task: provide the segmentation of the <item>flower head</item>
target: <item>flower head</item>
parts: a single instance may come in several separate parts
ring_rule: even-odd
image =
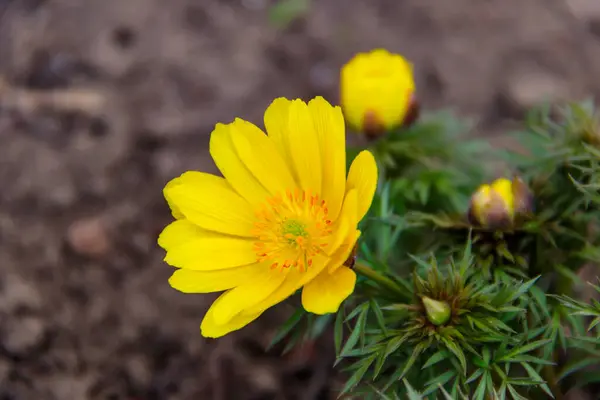
[[[372,154],[364,150],[354,160],[346,178],[345,128],[340,108],[332,106],[318,96],[307,104],[299,100],[276,99],[265,112],[264,121],[268,135],[251,123],[238,119],[229,124],[217,124],[210,138],[210,154],[224,177],[193,171],[187,172],[167,184],[163,192],[176,220],[161,233],[158,244],[166,250],[165,262],[177,268],[169,281],[172,287],[186,293],[203,293],[225,291],[210,307],[201,325],[202,335],[209,337],[218,337],[243,327],[261,315],[265,310],[287,298],[301,288],[303,306],[307,311],[319,314],[335,312],[343,300],[353,291],[356,278],[354,271],[345,265],[360,234],[357,225],[369,209],[376,188],[377,168]]]
[[[477,191],[473,194],[469,211],[469,217],[471,221],[483,227],[491,229],[503,229],[512,228],[517,217],[524,216],[532,212],[533,206],[533,200],[532,193],[524,182],[518,178],[511,180],[504,178],[499,178],[490,185],[486,184],[480,186]]]
[[[412,67],[401,55],[391,53],[383,49],[377,49],[367,53],[359,53],[341,69],[341,102],[346,119],[352,128],[372,136],[378,136],[383,133],[403,124],[411,112],[416,112],[416,104],[414,96],[415,88]]]

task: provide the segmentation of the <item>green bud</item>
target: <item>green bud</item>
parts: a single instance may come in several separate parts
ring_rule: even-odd
[[[421,298],[426,311],[428,321],[437,326],[445,324],[449,320],[451,315],[451,311],[450,307],[448,303],[432,299],[428,297],[424,296]]]

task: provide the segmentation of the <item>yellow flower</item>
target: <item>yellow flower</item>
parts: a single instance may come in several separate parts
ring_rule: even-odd
[[[477,191],[473,194],[469,211],[469,217],[473,222],[490,229],[504,229],[513,227],[516,217],[524,216],[532,212],[533,208],[533,200],[531,192],[524,182],[518,178],[511,180],[504,178],[499,178],[490,185],[486,184],[480,186]]]
[[[166,250],[165,262],[178,268],[168,281],[173,288],[186,293],[203,293],[225,291],[211,306],[201,324],[202,334],[207,337],[219,337],[241,328],[257,318],[267,309],[285,299],[302,287],[302,304],[307,311],[319,314],[335,312],[354,289],[356,276],[353,270],[343,265],[348,258],[360,234],[356,227],[370,207],[376,186],[377,166],[371,153],[363,151],[353,161],[346,180],[345,127],[340,107],[333,107],[320,96],[306,104],[300,100],[276,99],[265,112],[264,121],[268,135],[251,123],[238,119],[229,124],[217,124],[210,138],[210,153],[224,178],[201,172],[187,172],[167,184],[163,192],[176,220],[161,233],[158,244]]]
[[[415,84],[413,76],[412,65],[399,55],[390,53],[383,49],[377,49],[367,53],[359,53],[341,69],[341,103],[347,121],[352,128],[372,136],[377,136],[382,133],[401,125],[410,112],[414,101]]]

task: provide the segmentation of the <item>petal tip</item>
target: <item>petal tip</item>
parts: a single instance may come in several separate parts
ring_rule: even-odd
[[[278,97],[271,102],[265,111],[265,114],[267,114],[275,112],[275,111],[280,112],[285,112],[293,101],[285,97]]]
[[[226,333],[225,334],[221,332],[216,332],[204,326],[204,321],[203,321],[200,327],[201,336],[208,339],[216,339],[221,337],[225,335]]]
[[[356,279],[356,273],[352,270],[346,267],[338,268],[335,274],[330,275],[326,272],[305,286],[302,291],[302,304],[305,310],[315,314],[322,315],[337,312],[344,300],[349,297],[354,290]]]

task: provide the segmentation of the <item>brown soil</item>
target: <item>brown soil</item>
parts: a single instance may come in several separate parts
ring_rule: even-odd
[[[286,357],[262,351],[285,309],[275,310],[248,328],[216,342],[200,338],[198,326],[204,311],[214,296],[182,295],[166,284],[171,269],[162,262],[163,253],[156,246],[157,235],[170,218],[160,190],[168,180],[188,169],[214,170],[206,152],[208,136],[215,123],[239,116],[259,123],[265,106],[276,96],[308,98],[321,93],[335,102],[338,69],[354,52],[380,47],[403,53],[415,63],[420,102],[427,108],[451,107],[479,122],[476,130],[496,135],[528,106],[545,99],[580,98],[597,94],[600,88],[600,6],[597,0],[314,0],[309,14],[282,30],[268,24],[268,0],[0,0],[0,357],[0,399],[334,399],[330,369],[332,350],[328,340]]]

